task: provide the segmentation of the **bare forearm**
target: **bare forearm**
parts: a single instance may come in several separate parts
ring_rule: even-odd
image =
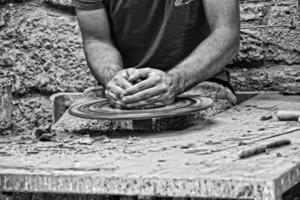
[[[94,41],[92,42],[87,42],[84,44],[84,48],[88,64],[90,69],[92,73],[98,82],[99,81],[104,87],[108,83],[117,72],[123,69],[122,59],[120,54],[118,51],[112,44],[104,42],[98,41]]]
[[[176,90],[177,95],[178,95],[190,88],[201,82],[210,78],[222,70],[225,65],[229,63],[238,50],[239,42],[239,34],[235,34],[229,29],[217,29],[193,51],[191,55],[180,63],[174,68],[167,73],[174,78],[176,85]]]

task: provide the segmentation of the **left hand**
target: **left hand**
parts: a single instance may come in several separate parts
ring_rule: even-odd
[[[127,108],[132,109],[141,109],[148,108],[161,107],[173,103],[175,99],[176,95],[176,89],[175,82],[171,76],[161,70],[149,68],[143,68],[141,69],[137,69],[133,75],[129,79],[130,82],[138,82],[124,91],[124,95],[122,101]]]
[[[105,93],[106,98],[107,98],[112,106],[116,108],[121,108],[122,106],[121,98],[122,98],[124,91],[132,86],[130,82],[128,80],[128,73],[124,70],[120,70],[122,71],[117,72],[113,78],[107,83]]]

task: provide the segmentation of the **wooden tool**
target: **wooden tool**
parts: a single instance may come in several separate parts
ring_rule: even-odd
[[[242,159],[246,158],[262,153],[266,152],[267,148],[268,149],[276,148],[291,144],[291,141],[289,140],[280,140],[273,142],[263,145],[259,146],[246,150],[242,151],[239,155],[239,158]]]
[[[299,117],[300,119],[300,110],[281,110],[277,111],[277,116],[279,120],[284,121],[297,121],[298,119]]]

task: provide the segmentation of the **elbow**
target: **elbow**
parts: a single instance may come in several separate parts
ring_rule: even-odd
[[[237,55],[239,51],[240,47],[240,22],[239,20],[236,24],[236,25],[233,29],[233,37],[234,55]]]
[[[112,44],[110,40],[91,39],[84,39],[83,42],[83,48],[85,53],[88,54],[92,54],[94,52],[98,52],[100,48],[101,49],[104,51],[111,46],[112,46]]]
[[[113,45],[113,44],[110,38],[102,37],[83,37],[83,47],[84,49],[88,49],[92,48],[93,49],[96,45],[96,47],[110,45],[110,46]]]
[[[97,39],[85,38],[83,38],[83,45],[84,49],[88,49],[92,48],[100,43],[101,41]]]
[[[232,56],[236,56],[238,54],[240,47],[240,26],[239,24],[234,26],[224,28],[223,31],[223,37],[226,38],[228,47],[229,47],[228,52],[232,52]]]
[[[232,57],[234,57],[238,54],[240,47],[240,31],[239,29],[237,30],[232,31],[230,35],[231,35],[231,43]]]
[[[236,56],[238,54],[240,47],[240,33],[238,30],[238,34],[234,37],[233,42],[233,56]]]
[[[239,52],[240,44],[240,29],[237,27],[223,27],[214,31],[215,34],[219,37],[222,44],[224,44],[227,53],[232,54],[234,57]]]

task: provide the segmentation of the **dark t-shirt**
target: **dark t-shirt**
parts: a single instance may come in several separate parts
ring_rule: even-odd
[[[156,68],[164,71],[168,71],[184,59],[209,35],[210,31],[201,0],[73,0],[74,5],[78,8],[88,10],[105,8],[109,16],[112,37],[116,47],[121,53],[125,68],[133,67],[137,68],[146,67]],[[228,72],[224,71],[213,77],[213,80],[228,84],[229,78]]]

